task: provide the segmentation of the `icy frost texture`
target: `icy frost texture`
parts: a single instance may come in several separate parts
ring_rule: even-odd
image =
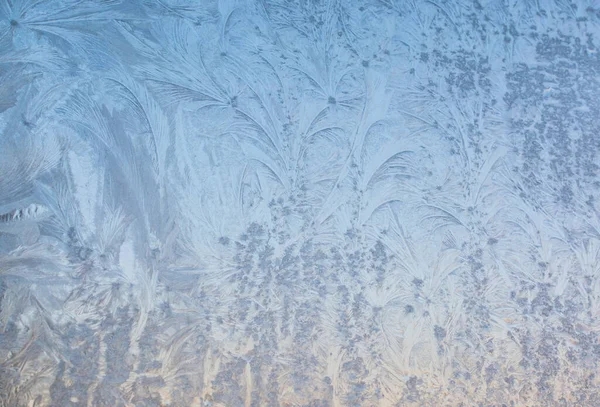
[[[600,406],[600,3],[593,1],[359,0],[199,0],[2,0],[0,8],[0,406]]]

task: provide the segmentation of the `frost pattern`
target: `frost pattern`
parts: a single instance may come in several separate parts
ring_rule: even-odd
[[[598,39],[600,5],[597,1],[363,0],[1,0],[0,17],[0,406],[594,406],[600,405],[600,59]]]

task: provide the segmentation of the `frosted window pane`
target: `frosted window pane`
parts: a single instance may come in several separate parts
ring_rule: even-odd
[[[226,0],[222,1],[138,0],[3,0],[0,4],[0,406],[306,406],[600,406],[600,102],[599,3],[592,1]]]

